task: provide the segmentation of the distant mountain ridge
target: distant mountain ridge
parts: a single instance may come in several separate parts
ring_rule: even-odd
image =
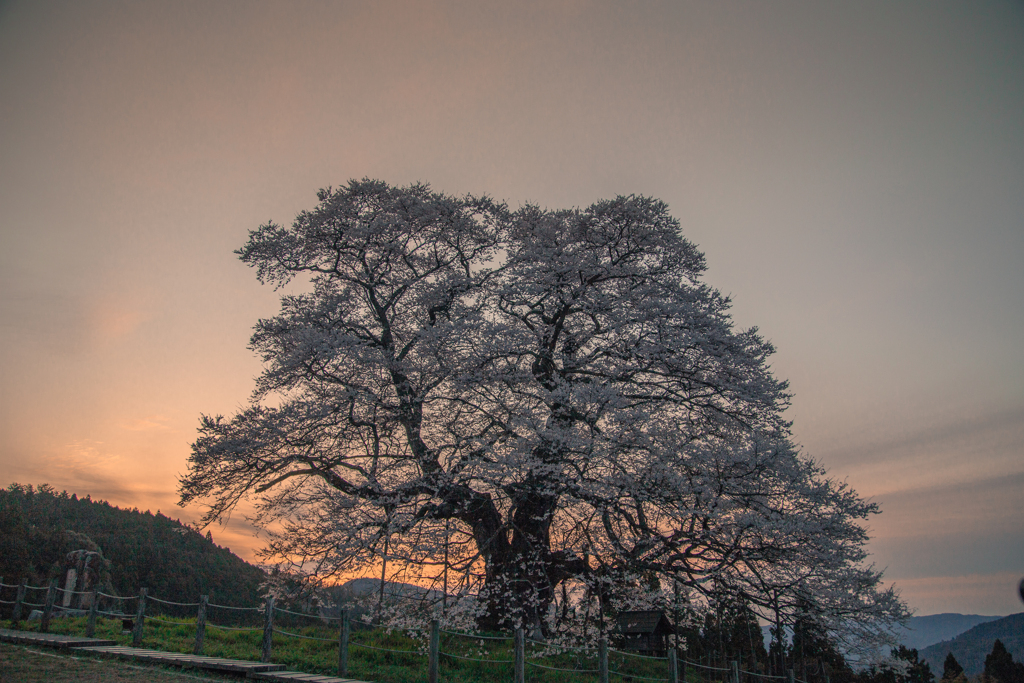
[[[943,613],[939,614],[912,617],[903,631],[900,637],[902,644],[908,647],[920,650],[929,646],[955,637],[980,624],[1002,619],[1000,616],[968,615],[954,613]]]
[[[944,613],[939,614],[911,617],[900,633],[900,643],[907,647],[922,650],[930,646],[956,637],[979,625],[1003,619],[1005,617],[980,615],[967,615],[955,613]],[[766,648],[770,646],[771,638],[769,626],[762,626]],[[938,673],[942,671],[940,662]],[[791,634],[787,630],[787,637]]]
[[[918,651],[921,659],[927,661],[936,677],[941,677],[943,664],[947,654],[951,652],[969,677],[983,673],[985,658],[991,651],[995,640],[999,639],[1016,662],[1024,661],[1024,613],[1019,613],[978,624],[953,638],[930,645]]]

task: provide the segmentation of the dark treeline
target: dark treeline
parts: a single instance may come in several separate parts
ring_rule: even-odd
[[[13,484],[6,489],[0,489],[0,575],[8,585],[28,579],[30,584],[45,585],[51,579],[61,579],[69,552],[81,549],[100,552],[106,562],[100,573],[101,590],[123,596],[136,595],[140,587],[147,587],[151,595],[178,601],[194,601],[202,594],[210,595],[211,601],[229,605],[250,606],[259,604],[264,572],[214,543],[211,537],[162,514],[123,509],[43,485],[36,487]]]
[[[780,638],[773,637],[769,647],[765,646],[760,625],[752,610],[742,603],[722,601],[691,621],[691,627],[680,629],[679,634],[685,643],[685,650],[679,653],[686,660],[710,667],[729,668],[731,662],[736,661],[741,671],[785,677],[791,669],[796,678],[811,683],[969,683],[1024,683],[1024,663],[1016,662],[1000,640],[988,641],[991,652],[985,659],[984,672],[978,677],[968,677],[953,655],[949,653],[942,671],[933,672],[929,664],[920,657],[918,650],[901,645],[890,653],[895,664],[855,669],[850,666],[826,631],[816,624],[810,613],[799,617],[789,633]],[[747,681],[764,680],[745,674],[740,679]]]
[[[872,683],[875,672],[855,673],[839,652],[829,635],[808,617],[798,619],[792,629],[790,637],[773,638],[769,647],[765,646],[761,627],[753,611],[741,602],[723,601],[711,607],[689,627],[680,629],[679,634],[685,642],[685,651],[680,654],[687,660],[708,667],[729,668],[731,662],[736,661],[741,672],[784,677],[792,670],[796,678],[813,683]],[[750,679],[750,675],[742,675],[742,679]]]

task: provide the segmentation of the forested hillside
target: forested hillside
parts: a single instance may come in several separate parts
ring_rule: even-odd
[[[955,637],[979,624],[997,620],[1002,618],[998,616],[968,615],[953,613],[937,614],[911,617],[904,628],[899,633],[900,642],[907,647],[920,650],[929,646]]]
[[[0,488],[0,576],[8,585],[26,579],[37,586],[60,576],[67,553],[78,549],[97,550],[103,554],[109,573],[104,580],[118,595],[134,595],[142,585],[147,587],[151,595],[173,600],[192,600],[205,593],[221,604],[250,606],[258,603],[264,572],[214,543],[209,536],[164,515],[117,508],[105,502],[58,491],[44,484],[36,488],[14,484],[5,490]]]
[[[992,650],[994,642],[999,639],[1016,662],[1024,661],[1024,612],[980,624],[952,639],[929,646],[921,651],[921,658],[929,663],[934,671],[942,672],[942,663],[948,653],[952,653],[967,675],[972,676],[980,674],[984,669],[986,657]]]

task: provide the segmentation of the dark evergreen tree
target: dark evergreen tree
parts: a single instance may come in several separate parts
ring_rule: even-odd
[[[30,528],[29,523],[20,505],[6,497],[0,497],[0,574],[6,584],[16,584],[28,576],[30,569]],[[14,599],[5,595],[3,599]]]
[[[943,668],[942,681],[953,681],[963,676],[964,669],[959,663],[951,652],[949,652],[944,662]]]
[[[986,656],[983,675],[983,680],[987,683],[1024,683],[1024,663],[1014,662],[1012,656],[1006,649],[1001,640],[996,639],[991,653]]]
[[[769,655],[764,645],[762,632],[755,615],[748,602],[740,596],[726,595],[714,600],[705,612],[700,628],[681,631],[687,643],[686,658],[706,665],[727,668],[730,661],[737,661],[741,669],[761,674],[770,670]]]
[[[788,658],[798,677],[811,683],[825,682],[826,676],[834,683],[850,681],[853,677],[853,672],[843,657],[838,651],[832,638],[816,618],[809,605],[805,604],[801,609],[793,626],[793,634]]]
[[[906,675],[901,680],[906,683],[934,683],[934,675],[931,671],[927,662],[920,660],[918,651],[914,648],[907,648],[902,645],[897,649],[893,651],[893,655],[897,658],[907,661],[910,665]]]
[[[788,668],[788,661],[787,648],[785,629],[778,624],[770,628],[771,640],[768,652],[769,666],[769,671],[772,675],[779,676],[785,676]]]

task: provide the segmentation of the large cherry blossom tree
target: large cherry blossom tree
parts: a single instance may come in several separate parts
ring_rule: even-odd
[[[864,520],[878,509],[798,452],[790,440],[787,385],[768,370],[772,347],[753,329],[735,330],[727,298],[701,280],[705,261],[660,200],[622,196],[581,210],[547,211],[530,205],[516,211],[485,198],[444,196],[422,185],[398,188],[367,179],[319,192],[319,204],[286,228],[270,222],[254,231],[238,253],[265,284],[309,283],[305,293],[282,296],[280,314],[258,322],[250,345],[266,363],[248,407],[230,419],[204,416],[180,490],[182,504],[200,499],[209,506],[207,522],[223,517],[245,499],[256,505],[255,522],[269,532],[266,557],[286,560],[324,580],[366,571],[401,572],[456,593],[473,593],[484,607],[478,623],[491,628],[516,623],[543,629],[559,600],[564,614],[568,585],[604,610],[630,586],[681,586],[693,599],[729,592],[778,623],[812,609],[824,626],[871,639],[879,626],[906,617],[906,608],[866,562]]]

